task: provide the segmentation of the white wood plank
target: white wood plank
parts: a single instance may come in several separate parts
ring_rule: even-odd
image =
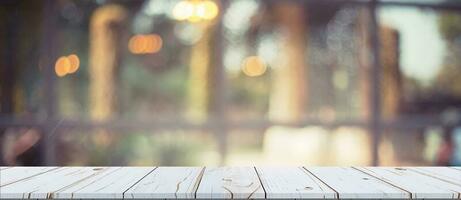
[[[58,168],[56,167],[14,167],[12,168],[8,168],[0,171],[0,187],[5,186],[24,179],[37,175],[45,173],[49,171]]]
[[[357,170],[349,167],[306,167],[307,170],[313,174],[338,193],[340,199],[341,198],[350,199],[354,198],[377,199],[375,198],[386,199],[400,199],[409,198],[411,194],[384,182],[378,179],[368,175]]]
[[[399,187],[403,189],[412,193],[412,198],[422,198],[427,199],[431,198],[442,199],[446,199],[459,198],[461,190],[461,186],[453,184],[428,176],[418,173],[412,170],[409,170],[405,168],[385,167],[361,167],[357,168],[369,174]]]
[[[28,198],[43,199],[52,197],[53,193],[68,186],[84,180],[90,177],[104,172],[108,170],[114,170],[114,168],[88,167],[63,167],[48,172],[43,174],[37,175],[30,178],[19,181],[12,184],[1,187],[1,191],[0,198],[11,198],[15,199],[22,198]]]
[[[456,185],[461,186],[461,170],[457,170],[452,168],[446,167],[411,167],[409,168],[405,168],[408,169],[413,170],[418,172],[419,173],[436,178]]]
[[[313,198],[318,199],[322,199],[326,198],[330,199],[335,198],[336,194],[334,191],[324,184],[311,174],[306,171],[301,167],[257,167],[256,169],[262,184],[265,190],[266,194],[266,198],[271,199],[271,198],[278,199],[282,198],[299,199]]]
[[[4,171],[3,170],[14,168],[10,166],[3,166],[5,167],[0,167],[0,171]]]
[[[196,198],[202,198],[210,199],[223,198],[230,199],[228,198],[246,199],[265,198],[265,193],[254,168],[252,167],[216,167],[212,168],[205,168],[203,176],[198,189],[196,193]]]
[[[123,198],[134,198],[138,199],[142,198],[146,198],[150,199],[155,198],[169,199],[174,198],[194,198],[194,193],[196,190],[203,172],[203,167],[160,167],[156,169],[127,191],[126,191]]]
[[[87,198],[94,199],[123,199],[123,193],[155,169],[155,167],[114,167],[101,173],[90,177],[81,181],[77,182],[62,189],[53,193],[52,198],[71,199],[83,199]]]

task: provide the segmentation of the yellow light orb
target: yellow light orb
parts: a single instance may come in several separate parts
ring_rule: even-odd
[[[197,5],[196,5],[194,14],[201,18],[205,20],[211,20],[215,18],[218,15],[219,9],[217,5],[214,1],[207,0],[199,2]]]
[[[194,12],[194,6],[191,2],[183,0],[183,1],[178,2],[174,7],[172,11],[173,18],[177,20],[185,20],[192,16]]]
[[[67,57],[63,56],[59,58],[58,59],[55,64],[55,72],[57,76],[62,77],[69,73],[71,67],[71,63],[69,59]]]
[[[250,77],[255,77],[260,76],[266,72],[267,68],[267,67],[264,61],[260,58],[256,56],[249,56],[251,57],[247,57],[243,62],[242,70],[244,74]]]
[[[189,22],[194,23],[199,22],[203,19],[202,18],[199,13],[200,13],[200,6],[202,1],[191,1],[191,4],[193,8],[193,12],[192,13],[187,19]]]
[[[70,63],[70,67],[68,73],[72,73],[76,72],[79,68],[80,61],[78,56],[74,54],[72,54],[68,56],[67,57]]]

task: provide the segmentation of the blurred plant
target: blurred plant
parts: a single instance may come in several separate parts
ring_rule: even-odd
[[[459,77],[461,77],[461,58],[458,56],[461,55],[461,17],[459,14],[449,13],[443,13],[439,18],[439,30],[446,42],[447,50],[447,54],[445,59],[443,68],[439,72],[437,76],[435,86],[436,84],[437,89],[444,93],[451,94],[461,99],[461,83]]]

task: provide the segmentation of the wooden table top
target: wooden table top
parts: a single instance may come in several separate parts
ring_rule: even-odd
[[[65,199],[107,199],[124,198],[128,199],[159,198],[288,198],[343,199],[365,198],[396,199],[452,199],[461,198],[461,167],[0,167],[0,198]]]

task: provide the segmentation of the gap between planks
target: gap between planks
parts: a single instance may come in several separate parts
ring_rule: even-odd
[[[315,174],[310,171],[305,167],[301,167],[305,170],[305,172],[310,174],[316,178],[318,180],[324,184],[329,188],[335,192],[335,199],[339,199],[339,192],[332,187],[326,183],[321,179],[315,175]]]
[[[137,181],[123,192],[122,195],[123,199],[125,199],[125,193],[141,181],[150,174],[155,171],[158,167],[154,167],[154,169],[153,169],[145,175],[140,179]]]
[[[256,174],[261,185],[264,192],[264,198],[267,199],[267,193],[264,185],[261,180],[260,174],[259,174],[257,169],[255,165],[254,167],[253,167]]]

